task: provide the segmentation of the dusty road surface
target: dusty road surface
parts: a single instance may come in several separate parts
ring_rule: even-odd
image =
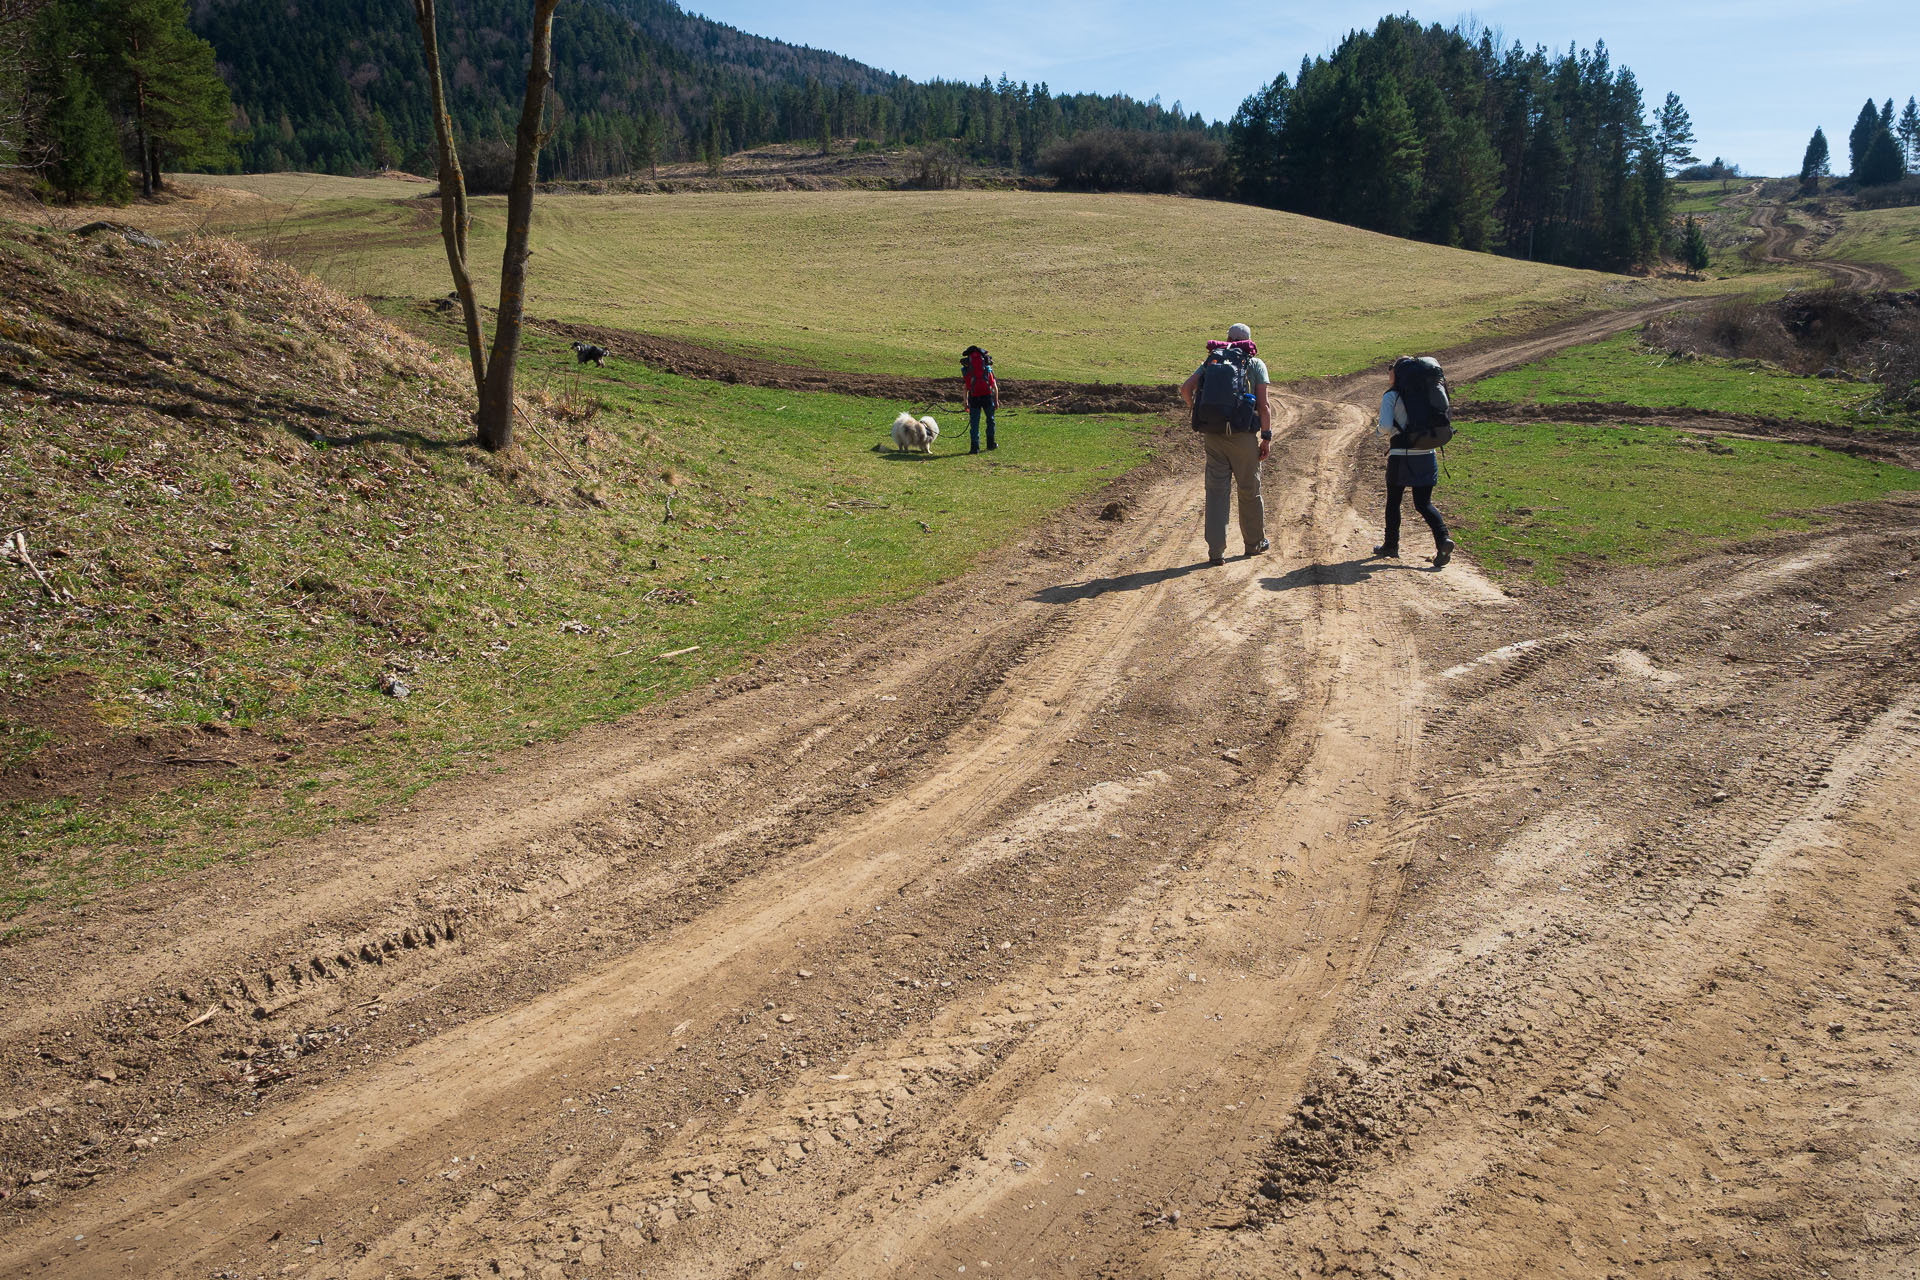
[[[862,620],[715,689],[423,798],[411,810],[240,866],[134,889],[80,911],[38,918],[0,954],[0,1151],[9,1174],[0,1275],[116,1277],[1323,1276],[1910,1276],[1920,1272],[1920,847],[1913,825],[1919,786],[1920,503],[1876,504],[1820,528],[1661,571],[1593,571],[1575,588],[1508,596],[1463,562],[1370,561],[1378,464],[1365,420],[1372,380],[1292,395],[1270,473],[1272,553],[1204,567],[1195,459],[1138,478],[1108,521],[1090,504],[923,602]],[[1626,325],[1625,316],[1455,359],[1457,379]]]

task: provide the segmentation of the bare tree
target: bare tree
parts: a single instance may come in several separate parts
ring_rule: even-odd
[[[465,182],[446,102],[438,50],[435,0],[412,0],[423,43],[436,128],[443,237],[456,292],[462,308],[479,407],[476,417],[478,443],[494,452],[512,443],[515,374],[522,330],[533,193],[538,154],[551,135],[543,127],[551,86],[551,26],[558,0],[533,0],[530,61],[520,121],[516,133],[513,171],[507,199],[507,222],[493,344],[488,352],[468,263],[470,219]]]

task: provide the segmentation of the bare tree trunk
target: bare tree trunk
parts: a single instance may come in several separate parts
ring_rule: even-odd
[[[551,84],[551,25],[558,0],[535,0],[532,28],[531,53],[522,113],[517,130],[513,176],[508,196],[506,232],[495,333],[477,419],[480,444],[491,450],[503,449],[511,442],[514,408],[514,383],[521,336],[531,216],[538,156],[547,138],[542,126]]]
[[[150,199],[155,193],[152,166],[150,162],[150,149],[147,119],[146,87],[143,79],[136,73],[134,82],[135,98],[135,120],[143,196]],[[137,39],[134,46],[138,52]]]
[[[487,374],[480,317],[467,262],[467,245],[470,222],[464,178],[446,105],[437,41],[437,24],[434,0],[413,0],[416,22],[421,35],[431,93],[437,141],[442,235],[456,292],[463,311],[470,359],[477,395],[484,395]]]

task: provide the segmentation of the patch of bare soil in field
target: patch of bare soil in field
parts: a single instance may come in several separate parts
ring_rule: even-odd
[[[0,692],[0,723],[11,734],[37,746],[25,759],[0,769],[0,800],[46,801],[79,795],[136,795],[184,783],[210,770],[234,769],[269,758],[288,759],[290,745],[349,742],[373,730],[370,724],[343,719],[306,725],[290,733],[267,735],[218,723],[134,732],[114,729],[99,718],[93,697],[93,676],[75,671],[54,679],[32,693]]]
[[[1271,553],[1204,565],[1197,453],[1139,477],[1118,522],[1090,503],[955,585],[779,656],[726,685],[521,758],[509,775],[443,789],[374,825],[27,921],[0,956],[1,1275],[180,1276],[1027,1276],[1804,1274],[1810,1265],[1895,1275],[1914,1238],[1915,993],[1920,850],[1911,842],[1920,621],[1920,503],[1896,500],[1665,571],[1625,570],[1511,598],[1461,560],[1440,573],[1367,558],[1378,466],[1369,438],[1370,375],[1291,396],[1269,473]],[[1631,314],[1448,359],[1461,379],[1644,319]]]
[[[604,347],[613,355],[636,360],[677,375],[715,381],[789,390],[817,391],[901,401],[918,405],[964,404],[966,399],[962,379],[841,372],[786,365],[732,354],[684,341],[605,326],[534,320],[533,327],[564,337]],[[1001,404],[1044,412],[1069,414],[1148,413],[1170,410],[1180,403],[1174,386],[1115,384],[1000,379]]]

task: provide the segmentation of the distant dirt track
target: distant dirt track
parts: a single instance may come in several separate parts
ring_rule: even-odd
[[[606,326],[533,320],[530,325],[555,335],[603,346],[610,352],[681,376],[779,389],[828,392],[892,400],[914,405],[965,402],[964,387],[960,378],[933,378],[820,370],[734,355],[685,341]],[[1180,403],[1172,385],[1080,383],[1000,378],[1001,404],[1058,413],[1148,413],[1171,409]]]
[[[1804,235],[1802,229],[1785,221],[1782,205],[1757,203],[1758,183],[1747,197],[1753,203],[1749,223],[1761,232],[1761,238],[1748,246],[1747,253],[1752,261],[1767,263],[1803,264],[1813,266],[1827,273],[1836,287],[1864,291],[1896,289],[1901,285],[1901,274],[1889,266],[1850,262],[1829,258],[1796,257],[1792,251]]]
[[[9,1177],[0,1276],[248,1277],[1166,1276],[1896,1275],[1911,1264],[1920,1160],[1920,843],[1912,840],[1920,785],[1920,502],[1871,503],[1822,527],[1655,572],[1591,569],[1576,588],[1505,595],[1471,566],[1371,560],[1380,464],[1368,424],[1377,375],[1289,390],[1269,475],[1271,553],[1204,566],[1197,450],[1172,426],[1173,454],[922,601],[869,614],[712,689],[561,744],[501,757],[508,771],[419,795],[410,809],[236,866],[128,888],[84,910],[35,915],[0,954],[0,1158]],[[1449,357],[1460,380],[1628,327],[1643,310]]]

